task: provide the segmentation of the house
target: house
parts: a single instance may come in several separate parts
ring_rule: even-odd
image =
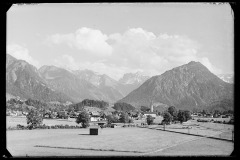
[[[147,117],[149,115],[155,118],[156,118],[157,115],[156,112],[145,112],[143,115],[143,117]]]
[[[90,117],[91,115],[90,121],[100,121],[100,114],[97,112],[90,112]]]

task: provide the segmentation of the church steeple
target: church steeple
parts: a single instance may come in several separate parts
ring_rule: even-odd
[[[153,112],[153,101],[151,101],[150,106],[150,112]]]

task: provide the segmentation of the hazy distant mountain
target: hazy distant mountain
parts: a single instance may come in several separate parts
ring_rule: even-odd
[[[102,98],[106,101],[111,102],[115,102],[120,99],[124,97],[125,95],[121,92],[120,88],[122,88],[121,84],[120,84],[115,80],[104,74],[105,75],[101,75],[97,73],[90,70],[78,70],[73,72],[79,79],[85,80],[89,82],[96,87],[97,87],[104,97]]]
[[[153,102],[158,102],[164,104],[176,106],[178,108],[192,109],[198,107],[206,105],[215,101],[218,101],[222,99],[233,99],[233,85],[223,81],[215,75],[210,72],[205,66],[198,62],[193,62],[193,61],[189,63],[165,72],[162,75],[154,76],[145,82],[138,88],[119,101],[120,102],[125,102],[131,104],[136,107],[140,107],[142,105],[149,106]]]
[[[18,60],[10,55],[7,55],[7,70],[6,74],[7,78],[7,93],[24,98],[33,98],[46,101],[71,100],[69,101],[78,102],[84,99],[90,99],[103,100],[108,102],[113,103],[117,101],[125,96],[131,91],[139,86],[144,78],[137,74],[133,74],[129,77],[130,74],[125,75],[122,80],[121,83],[117,81],[106,75],[101,75],[97,73],[90,70],[83,70],[71,71],[61,68],[54,66],[42,66],[39,70],[35,67],[22,60]]]
[[[232,74],[218,74],[217,76],[224,81],[228,83],[231,83],[231,85],[234,81],[234,75]]]
[[[124,86],[121,89],[124,94],[125,95],[129,94],[129,93],[137,88],[144,82],[151,77],[147,76],[146,76],[139,72],[135,72],[137,73],[128,73],[124,74],[122,78],[120,80],[119,78],[119,83],[120,83]]]
[[[53,88],[58,91],[66,94],[70,96],[74,101],[79,102],[86,98],[91,99],[98,99],[100,100],[105,99],[105,95],[95,86],[91,84],[91,83],[84,79],[80,78],[74,74],[65,69],[53,66],[44,66],[39,69],[39,73],[40,72],[42,77],[47,81],[47,84]]]
[[[6,93],[8,93],[14,96],[18,96],[23,99],[34,98],[32,99],[37,99],[45,101],[55,101],[53,100],[64,102],[68,100],[71,101],[72,99],[66,95],[62,93],[57,92],[47,86],[46,81],[40,77],[40,75],[36,67],[33,66],[23,60],[18,60],[10,55],[7,54],[6,73]]]
[[[117,81],[108,76],[104,74],[102,75],[97,73],[90,70],[76,70],[78,71],[73,71],[74,74],[78,76],[78,78],[83,79],[89,82],[100,89],[103,94],[108,96],[106,97],[109,97],[104,99],[107,100],[111,102],[115,102],[120,99],[122,98],[132,91],[140,86],[145,80],[149,78],[148,76],[145,76],[140,73],[141,72],[133,73],[128,73],[123,76],[119,81]]]
[[[119,80],[120,83],[125,84],[140,84],[150,78],[150,77],[144,75],[140,72],[135,72],[137,73],[128,73],[124,74],[124,76],[120,79]]]

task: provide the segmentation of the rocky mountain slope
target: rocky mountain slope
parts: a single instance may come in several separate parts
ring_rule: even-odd
[[[229,83],[233,84],[234,80],[234,75],[232,74],[218,74],[217,76],[224,81],[228,83]]]
[[[151,77],[147,76],[146,76],[139,72],[135,72],[137,73],[128,73],[124,74],[122,78],[118,81],[121,85],[122,83],[121,91],[125,96],[129,94],[129,93],[137,88],[142,84],[148,79]]]
[[[149,79],[138,88],[119,101],[120,102],[125,102],[131,104],[136,107],[140,107],[141,105],[148,106],[153,102],[154,103],[158,102],[163,104],[176,106],[177,108],[190,109],[201,107],[213,102],[218,101],[222,99],[233,99],[233,85],[225,82],[212,73],[203,65],[199,62],[193,62],[193,61],[189,63],[165,72],[161,75],[155,76]]]
[[[35,67],[22,60],[19,60],[7,54],[6,73],[7,89],[7,93],[17,96],[24,98],[22,99],[31,98],[35,98],[41,100],[48,101],[69,100],[73,102],[78,102],[84,99],[88,99],[103,100],[108,102],[113,103],[127,95],[131,91],[137,88],[141,84],[142,80],[133,81],[130,83],[122,80],[121,82],[117,81],[106,75],[101,75],[97,73],[90,70],[81,70],[71,71],[61,68],[54,66],[42,66],[39,70]],[[130,78],[134,79],[134,76],[128,76],[128,81]],[[126,81],[126,75],[124,78]],[[137,76],[140,77],[139,73]]]
[[[23,60],[18,60],[10,55],[7,54],[6,69],[6,93],[8,93],[14,96],[18,96],[21,98],[26,99],[30,98],[37,99],[45,101],[57,101],[64,102],[69,100],[69,101],[73,100],[71,98],[63,93],[57,92],[51,88],[47,86],[46,81],[42,79],[36,67],[33,66]]]
[[[125,96],[121,91],[122,86],[117,81],[106,75],[105,74],[101,75],[97,73],[90,70],[79,70],[72,72],[80,79],[85,80],[87,81],[96,87],[97,87],[100,92],[105,96],[104,100],[105,100],[112,103],[113,102],[115,102]]]

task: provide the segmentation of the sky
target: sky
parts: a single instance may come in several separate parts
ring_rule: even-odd
[[[208,68],[214,74],[234,73],[234,13],[228,3],[213,4],[207,3],[104,3],[56,4],[45,4],[14,5],[7,11],[7,53],[18,59],[22,59],[38,68],[44,65],[52,65],[64,68],[70,70],[82,70],[87,69],[92,70],[101,74],[106,74],[117,80],[121,78],[125,73],[130,73],[141,72],[147,76],[159,75],[175,67],[194,61],[200,62]]]

